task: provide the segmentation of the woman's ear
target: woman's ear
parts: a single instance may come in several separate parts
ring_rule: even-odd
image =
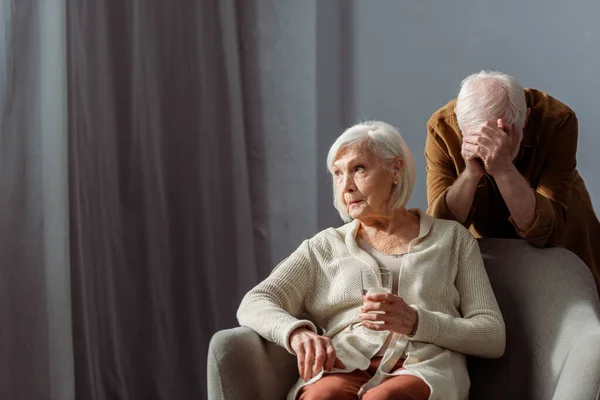
[[[402,158],[398,157],[399,158],[394,159],[393,164],[393,168],[394,176],[395,178],[399,178],[401,176],[404,166],[404,161]]]

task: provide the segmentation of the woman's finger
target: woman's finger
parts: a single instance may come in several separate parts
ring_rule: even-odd
[[[296,351],[296,352],[299,376],[306,381],[304,373],[305,353],[303,346]]]
[[[327,360],[327,351],[323,342],[323,338],[315,341],[315,358],[313,364],[311,373],[311,377],[316,376],[323,368]]]
[[[346,367],[343,363],[339,358],[336,358],[335,360],[334,367],[337,368],[345,369]]]
[[[334,366],[337,358],[335,350],[330,340],[329,339],[326,343],[326,352],[327,358],[324,367],[325,370],[330,371]]]
[[[308,344],[306,349],[306,353],[304,361],[304,380],[307,381],[312,377],[312,370],[315,358],[315,351],[311,344]]]
[[[366,297],[368,301],[392,303],[396,300],[396,296],[390,293],[384,292],[379,292],[377,293],[371,293],[367,295],[366,296]]]
[[[377,302],[365,302],[361,308],[361,311],[365,312],[372,311],[382,311],[387,312],[390,308],[390,307],[389,303]]]
[[[364,321],[382,321],[385,316],[385,314],[370,313],[361,313],[360,315],[359,313],[359,318]]]
[[[378,331],[381,330],[387,330],[387,327],[385,327],[386,324],[382,321],[384,323],[376,323],[367,321],[363,321],[362,324],[366,328]]]

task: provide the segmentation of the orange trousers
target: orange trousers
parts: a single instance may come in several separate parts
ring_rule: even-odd
[[[315,383],[305,386],[301,389],[297,398],[299,400],[356,400],[359,389],[364,384],[374,375],[383,357],[376,357],[371,360],[369,368],[363,371],[357,370],[350,373],[341,373],[326,375]],[[426,400],[430,397],[430,390],[427,384],[420,378],[410,375],[401,375],[386,379],[378,385],[365,393],[362,400],[397,400],[401,399]],[[402,359],[391,369],[394,371],[403,367],[404,360]]]

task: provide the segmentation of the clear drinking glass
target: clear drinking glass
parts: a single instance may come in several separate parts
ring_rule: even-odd
[[[377,293],[392,293],[392,278],[393,276],[392,271],[386,268],[379,268],[378,272],[371,269],[366,269],[361,271],[362,285],[362,292],[363,296],[368,294]],[[383,314],[386,312],[380,311],[371,311],[368,313],[377,314]],[[375,324],[379,324],[381,322],[375,321],[370,321]],[[364,329],[371,330],[366,328]]]

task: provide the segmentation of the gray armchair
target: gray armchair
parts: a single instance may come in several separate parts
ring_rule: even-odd
[[[591,273],[582,261],[569,251],[560,248],[540,249],[530,246],[522,240],[496,239],[481,239],[479,243],[485,261],[485,265],[505,320],[507,332],[507,347],[504,357],[494,360],[469,358],[469,370],[472,382],[470,399],[509,399],[600,400],[600,306],[596,289]],[[282,400],[298,377],[295,358],[284,349],[266,341],[248,328],[240,327],[217,332],[211,340],[208,357],[208,398],[216,400],[239,400],[243,399]]]

